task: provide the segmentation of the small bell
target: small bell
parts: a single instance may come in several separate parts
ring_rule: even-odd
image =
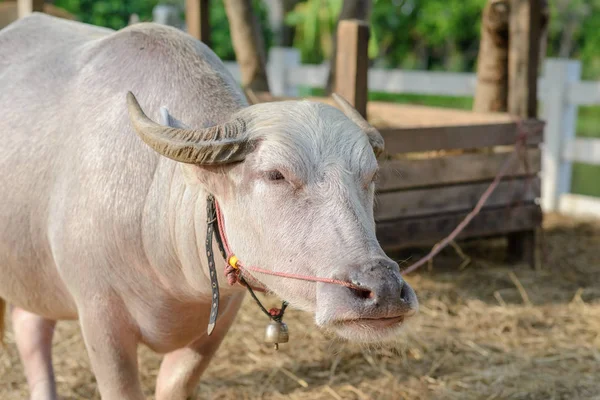
[[[288,326],[284,322],[273,320],[272,319],[268,325],[267,325],[265,333],[265,343],[274,345],[274,349],[278,351],[278,343],[287,343],[289,340]]]

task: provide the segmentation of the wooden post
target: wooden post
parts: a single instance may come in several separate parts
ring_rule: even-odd
[[[337,34],[337,45],[335,86],[335,92],[342,96],[351,104],[352,104],[361,115],[366,118],[366,114],[368,91],[368,83],[367,79],[368,71],[368,53],[369,27],[366,22],[358,20],[344,20],[339,23]]]
[[[18,0],[18,18],[22,18],[34,12],[44,12],[44,0]]]
[[[477,83],[473,109],[477,112],[503,112],[507,111],[508,93],[508,58],[509,36],[509,11],[510,7],[509,0],[489,0],[483,12],[481,28],[481,35],[477,66]]]
[[[210,34],[209,11],[209,0],[186,0],[186,24],[188,33],[203,42],[208,46],[210,46]]]
[[[342,20],[358,20],[368,22],[370,17],[372,6],[372,0],[343,0],[342,8],[338,17],[336,25],[336,32]],[[333,35],[332,40],[332,52],[330,56],[330,66],[326,86],[326,92],[329,96],[334,88],[334,86],[336,80],[335,73],[336,75],[337,41],[337,35]]]
[[[540,66],[541,49],[546,47],[541,42],[545,26],[548,22],[547,17],[547,0],[511,0],[510,6],[509,29],[509,51],[508,68],[509,76],[508,113],[521,118],[537,118],[538,103],[537,98],[537,85]],[[512,261],[525,261],[534,269],[536,265],[536,238],[535,231],[524,231],[508,235],[508,259]]]

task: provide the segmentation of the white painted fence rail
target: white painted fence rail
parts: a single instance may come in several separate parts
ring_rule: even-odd
[[[569,214],[592,215],[600,218],[600,198],[571,194],[571,175],[573,162],[600,165],[600,139],[590,139],[576,138],[577,110],[580,105],[600,105],[600,82],[591,82],[581,81],[581,65],[579,61],[564,59],[546,59],[543,72],[538,84],[538,94],[542,109],[541,118],[546,121],[545,138],[543,146],[542,173],[542,191],[541,206],[546,211],[557,211]],[[382,92],[433,95],[460,96],[474,96],[477,76],[471,73],[456,73],[420,71],[388,70],[371,68],[368,77],[369,90]],[[301,65],[299,52],[295,49],[285,48],[272,48],[269,55],[268,72],[271,90],[274,95],[296,96],[298,86],[325,87],[329,65]],[[238,64],[227,62],[226,66],[236,79],[241,79]]]
[[[545,138],[543,148],[542,173],[542,206],[545,211],[557,211],[569,214],[600,217],[600,198],[575,194],[571,193],[572,163],[577,162],[595,165],[600,165],[600,139],[576,138],[578,106],[600,105],[600,83],[581,81],[581,61],[561,59],[547,59],[544,66],[543,77],[545,84],[540,97],[543,109],[542,118],[546,121]],[[596,179],[600,188],[600,174]]]

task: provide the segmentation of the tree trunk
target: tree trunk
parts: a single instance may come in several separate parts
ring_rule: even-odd
[[[473,109],[477,112],[503,112],[507,110],[508,103],[508,58],[509,36],[509,0],[489,0],[483,12],[480,45],[477,66],[477,83]]]
[[[225,7],[230,26],[231,35],[234,49],[237,61],[240,67],[242,79],[242,87],[257,92],[269,92],[266,68],[266,61],[264,40],[262,36],[259,22],[252,10],[251,0],[225,0]]]
[[[548,34],[549,29],[550,11],[549,7],[548,0],[542,0],[541,8],[542,8],[541,12],[540,43],[540,67],[542,66],[547,54]]]
[[[545,0],[512,0],[510,8],[509,75],[509,87],[508,112],[515,116],[523,118],[537,118],[537,81],[540,64],[540,49],[546,46],[541,46],[543,17],[545,13],[544,9],[547,5]]]
[[[356,19],[368,22],[371,9],[371,0],[344,0],[342,8],[334,32],[335,32],[332,38],[332,50],[330,58],[330,68],[326,86],[326,93],[331,94],[335,81],[336,65],[337,43],[337,34],[339,22],[348,19]]]

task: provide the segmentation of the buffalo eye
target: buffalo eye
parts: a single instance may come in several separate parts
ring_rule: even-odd
[[[267,175],[269,181],[281,181],[285,179],[285,178],[281,172],[277,170],[273,170],[275,171],[269,171]]]

